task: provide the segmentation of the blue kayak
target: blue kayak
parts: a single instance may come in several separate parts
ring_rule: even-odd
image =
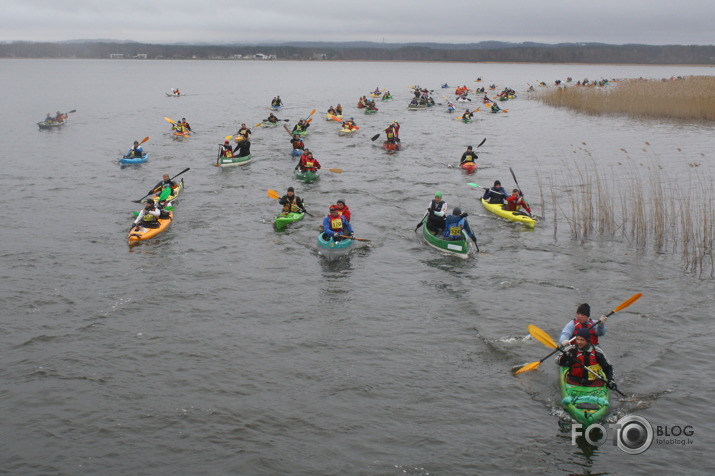
[[[148,153],[145,152],[141,157],[123,157],[118,161],[122,164],[135,164],[144,163],[148,161]]]

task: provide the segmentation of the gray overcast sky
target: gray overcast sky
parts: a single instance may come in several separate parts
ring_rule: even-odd
[[[547,43],[580,42],[711,45],[715,43],[715,0],[489,0],[448,0],[436,1],[394,0],[386,1],[362,0],[179,0],[1,0],[0,41],[58,41],[76,39],[107,39],[162,43],[184,42],[249,43],[298,40],[305,41],[342,41],[470,43],[492,40],[516,42],[530,41]]]

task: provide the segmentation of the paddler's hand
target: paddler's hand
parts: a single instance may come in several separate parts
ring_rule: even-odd
[[[608,318],[607,316],[603,315],[599,318],[599,325],[601,324],[605,324]]]
[[[614,391],[618,391],[618,388],[616,382],[612,380],[611,380],[606,383],[606,386],[610,389]]]
[[[566,347],[570,345],[571,344],[570,340],[563,340],[561,343],[561,347]]]

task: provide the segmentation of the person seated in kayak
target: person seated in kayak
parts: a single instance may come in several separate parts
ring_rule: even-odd
[[[292,145],[294,150],[304,150],[305,146],[303,141],[300,135],[296,134],[295,133],[293,137],[290,141]]]
[[[272,105],[279,107],[282,107],[283,105],[282,99],[281,99],[279,95],[278,97],[277,95],[275,104]]]
[[[127,153],[124,157],[127,158],[141,158],[143,155],[143,149],[141,146],[138,141],[134,141],[133,146]]]
[[[379,87],[375,87],[377,88],[372,92],[375,94],[379,94],[380,92],[380,91]]]
[[[343,113],[343,109],[341,105],[341,104],[338,103],[335,109],[336,113],[336,115],[342,115]]]
[[[171,125],[172,132],[173,131],[177,134],[183,134],[186,130],[180,120]]]
[[[181,94],[179,89],[177,88],[173,88],[172,91],[173,94],[177,96],[180,96]]]
[[[478,155],[474,152],[473,153],[473,148],[470,144],[467,148],[467,149],[462,155],[460,159],[460,165],[465,163],[472,164],[476,164],[476,160],[478,159]]]
[[[499,180],[495,180],[494,185],[489,189],[485,192],[482,198],[487,201],[491,204],[504,204],[504,201],[507,196],[506,190],[501,186],[501,182]]]
[[[271,106],[276,107],[278,106],[277,97],[274,97],[271,101]]]
[[[153,199],[147,199],[145,207],[140,211],[137,217],[133,223],[134,226],[140,226],[148,228],[158,228],[160,225],[158,220],[161,215],[160,210],[156,207]]]
[[[343,129],[347,129],[352,130],[356,128],[357,127],[353,117],[350,117],[347,121],[343,121],[342,125]]]
[[[569,346],[559,357],[557,361],[558,365],[569,368],[566,379],[567,383],[574,385],[583,386],[597,387],[605,385],[612,390],[616,390],[617,386],[614,379],[614,374],[613,367],[608,360],[604,352],[598,347],[591,344],[588,339],[590,332],[586,329],[580,329],[574,338],[574,345]]]
[[[192,130],[189,124],[186,120],[186,118],[182,118],[180,122],[181,125],[185,131],[187,131],[191,132]]]
[[[328,114],[333,115],[338,115],[334,107],[332,105],[328,108],[327,112]]]
[[[430,231],[434,234],[441,234],[445,228],[445,222],[447,211],[447,203],[442,200],[442,192],[437,191],[429,206],[426,225],[429,231]]]
[[[388,99],[392,98],[390,91],[387,91],[382,94],[382,99]]]
[[[238,140],[249,140],[252,133],[251,130],[247,127],[245,123],[242,123],[240,128],[235,135],[242,138]]]
[[[335,205],[330,205],[329,210],[329,214],[323,219],[323,230],[324,228],[323,238],[328,242],[332,237],[334,241],[339,241],[347,237],[352,238],[354,235],[353,230],[349,222],[344,216],[340,214],[338,207]]]
[[[373,101],[369,101],[365,104],[366,110],[373,111],[378,111],[378,109],[375,105],[375,102]]]
[[[496,113],[500,111],[501,109],[497,104],[496,102],[492,102],[491,108],[491,112]]]
[[[316,173],[321,166],[317,159],[314,158],[312,152],[308,152],[302,156],[298,164],[296,165],[295,170],[299,170],[302,172],[309,172]]]
[[[68,116],[67,115],[62,113],[59,111],[57,111],[57,112],[54,119],[56,123],[57,122],[60,123],[64,121]]]
[[[461,231],[464,231],[469,237],[476,245],[476,238],[469,225],[467,219],[468,213],[463,213],[459,207],[455,207],[450,215],[446,217],[445,224],[445,228],[443,234],[443,238],[446,240],[457,241],[465,239]]]
[[[53,123],[54,121],[54,117],[48,112],[45,119],[44,120],[45,123]]]
[[[162,180],[157,183],[152,189],[152,193],[157,194],[161,194],[165,187],[171,187],[172,191],[169,195],[173,194],[173,190],[177,188],[178,184],[172,180],[170,178],[169,174],[163,173]]]
[[[302,119],[300,119],[296,125],[294,127],[292,131],[293,134],[299,133],[307,131],[307,130],[310,125],[306,120]]]
[[[345,217],[348,222],[350,221],[351,217],[351,212],[345,203],[345,199],[339,199],[336,203],[336,207],[337,207],[339,211],[341,216]]]
[[[388,126],[384,131],[386,135],[386,139],[388,143],[392,144],[396,144],[400,142],[400,140],[398,136],[399,132],[399,124],[395,121]]]
[[[235,157],[246,157],[250,155],[250,150],[251,144],[250,140],[246,140],[240,141],[235,147],[233,151]]]
[[[233,157],[233,151],[229,141],[225,140],[224,144],[220,145],[221,149],[220,150],[220,156],[222,157],[226,157],[230,158]]]
[[[462,119],[465,121],[472,120],[473,116],[473,112],[470,112],[467,108],[462,116]]]
[[[514,211],[519,211],[523,208],[524,212],[531,217],[531,210],[523,195],[519,189],[515,188],[510,196],[506,198],[506,203],[503,210]]]
[[[268,122],[274,124],[276,124],[279,120],[273,113],[269,113],[269,116],[262,122]]]
[[[603,336],[607,333],[605,323],[607,320],[607,316],[601,316],[598,321],[593,321],[590,317],[590,306],[586,303],[582,303],[577,308],[575,318],[567,323],[562,330],[558,340],[562,346],[566,346],[570,344],[572,339],[580,329],[588,329],[589,335],[589,342],[596,346],[599,344],[599,336]]]
[[[289,187],[286,194],[279,199],[279,204],[283,205],[282,213],[284,214],[301,212],[305,210],[305,207],[300,197],[295,194],[293,187]]]

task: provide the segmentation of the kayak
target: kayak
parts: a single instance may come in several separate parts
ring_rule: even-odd
[[[373,114],[379,111],[378,110],[377,108],[373,109],[365,108],[365,114]]]
[[[128,237],[128,241],[130,245],[153,237],[166,230],[171,223],[173,216],[173,212],[169,212],[169,218],[158,218],[159,227],[155,228],[147,228],[140,225],[132,228],[129,232]]]
[[[262,121],[262,123],[261,127],[265,128],[274,127],[278,125],[278,122]]]
[[[500,99],[498,100],[503,101],[507,101],[509,98],[505,96],[502,96],[498,98]]]
[[[181,96],[180,92],[179,94],[173,93],[169,93],[167,92],[165,93],[167,97],[179,97]]]
[[[281,105],[271,105],[270,108],[270,110],[277,111],[281,110],[284,107]]]
[[[291,132],[292,135],[298,135],[302,137],[303,137],[307,136],[308,132],[307,130],[296,130]]]
[[[421,104],[414,105],[416,104],[412,104],[408,105],[408,110],[412,110],[425,109],[427,108],[427,105],[424,104],[420,105]]]
[[[387,151],[395,152],[401,150],[401,144],[399,143],[393,143],[386,141],[384,142],[383,143],[382,148]]]
[[[172,134],[176,137],[188,137],[190,136],[190,132],[188,131],[180,132],[176,131]]]
[[[463,240],[456,241],[443,239],[441,236],[434,235],[427,227],[427,216],[424,217],[422,224],[423,236],[427,243],[429,245],[439,250],[444,251],[464,259],[468,258],[469,250],[469,246],[467,238],[464,232],[461,233],[465,235]]]
[[[341,128],[339,131],[339,135],[342,136],[346,136],[354,134],[358,129]]]
[[[460,168],[466,172],[468,174],[474,174],[477,168],[477,164],[473,162],[466,162],[460,164]]]
[[[175,200],[183,189],[184,185],[183,177],[179,182],[176,187],[172,187],[172,191],[171,194],[165,197],[163,201],[171,201]],[[161,198],[161,193],[150,197],[156,201],[159,201]]]
[[[317,181],[320,177],[319,172],[316,170],[315,172],[311,171],[305,171],[295,170],[295,178],[302,181],[307,183]]]
[[[337,259],[348,254],[352,247],[355,240],[349,239],[344,239],[336,242],[331,236],[328,241],[325,239],[324,232],[319,233],[317,238],[318,248],[318,253],[323,256],[324,256],[330,261]]]
[[[393,96],[389,95],[391,96],[384,96],[380,99],[383,101],[390,101],[394,99]]]
[[[358,102],[357,107],[359,109],[365,108],[365,104],[361,102]]]
[[[283,212],[275,216],[274,221],[274,225],[276,229],[281,229],[286,227],[287,225],[296,221],[302,220],[305,214],[304,212],[291,212],[287,213]]]
[[[66,124],[66,122],[65,121],[61,122],[52,121],[50,122],[44,121],[36,123],[41,130],[55,129],[60,128]]]
[[[326,120],[328,121],[332,121],[336,120],[334,118],[341,120],[343,119],[343,115],[333,115],[329,113],[326,113]]]
[[[252,154],[241,157],[220,157],[217,161],[216,166],[225,167],[245,165],[252,161]]]
[[[465,123],[469,123],[473,122],[473,119],[469,118],[464,118],[464,117],[461,119],[460,120]]]
[[[530,228],[534,228],[537,221],[521,211],[512,211],[504,210],[504,204],[492,204],[482,198],[481,201],[483,207],[492,213],[502,218],[515,222],[520,223]]]
[[[449,113],[453,113],[456,109],[453,107],[448,107],[447,112]]]
[[[304,153],[303,149],[292,149],[291,154],[292,157],[300,157]]]
[[[578,422],[586,426],[597,423],[603,419],[609,411],[610,403],[610,390],[606,385],[593,387],[574,385],[568,382],[566,377],[568,372],[568,367],[561,367],[559,380],[562,397],[561,403],[565,410]]]
[[[370,95],[370,96],[374,98],[377,98],[381,96],[381,92],[373,92],[368,94]]]
[[[142,157],[123,157],[118,160],[122,164],[137,164],[144,163],[148,161],[148,153],[144,152],[146,153],[143,153]]]

